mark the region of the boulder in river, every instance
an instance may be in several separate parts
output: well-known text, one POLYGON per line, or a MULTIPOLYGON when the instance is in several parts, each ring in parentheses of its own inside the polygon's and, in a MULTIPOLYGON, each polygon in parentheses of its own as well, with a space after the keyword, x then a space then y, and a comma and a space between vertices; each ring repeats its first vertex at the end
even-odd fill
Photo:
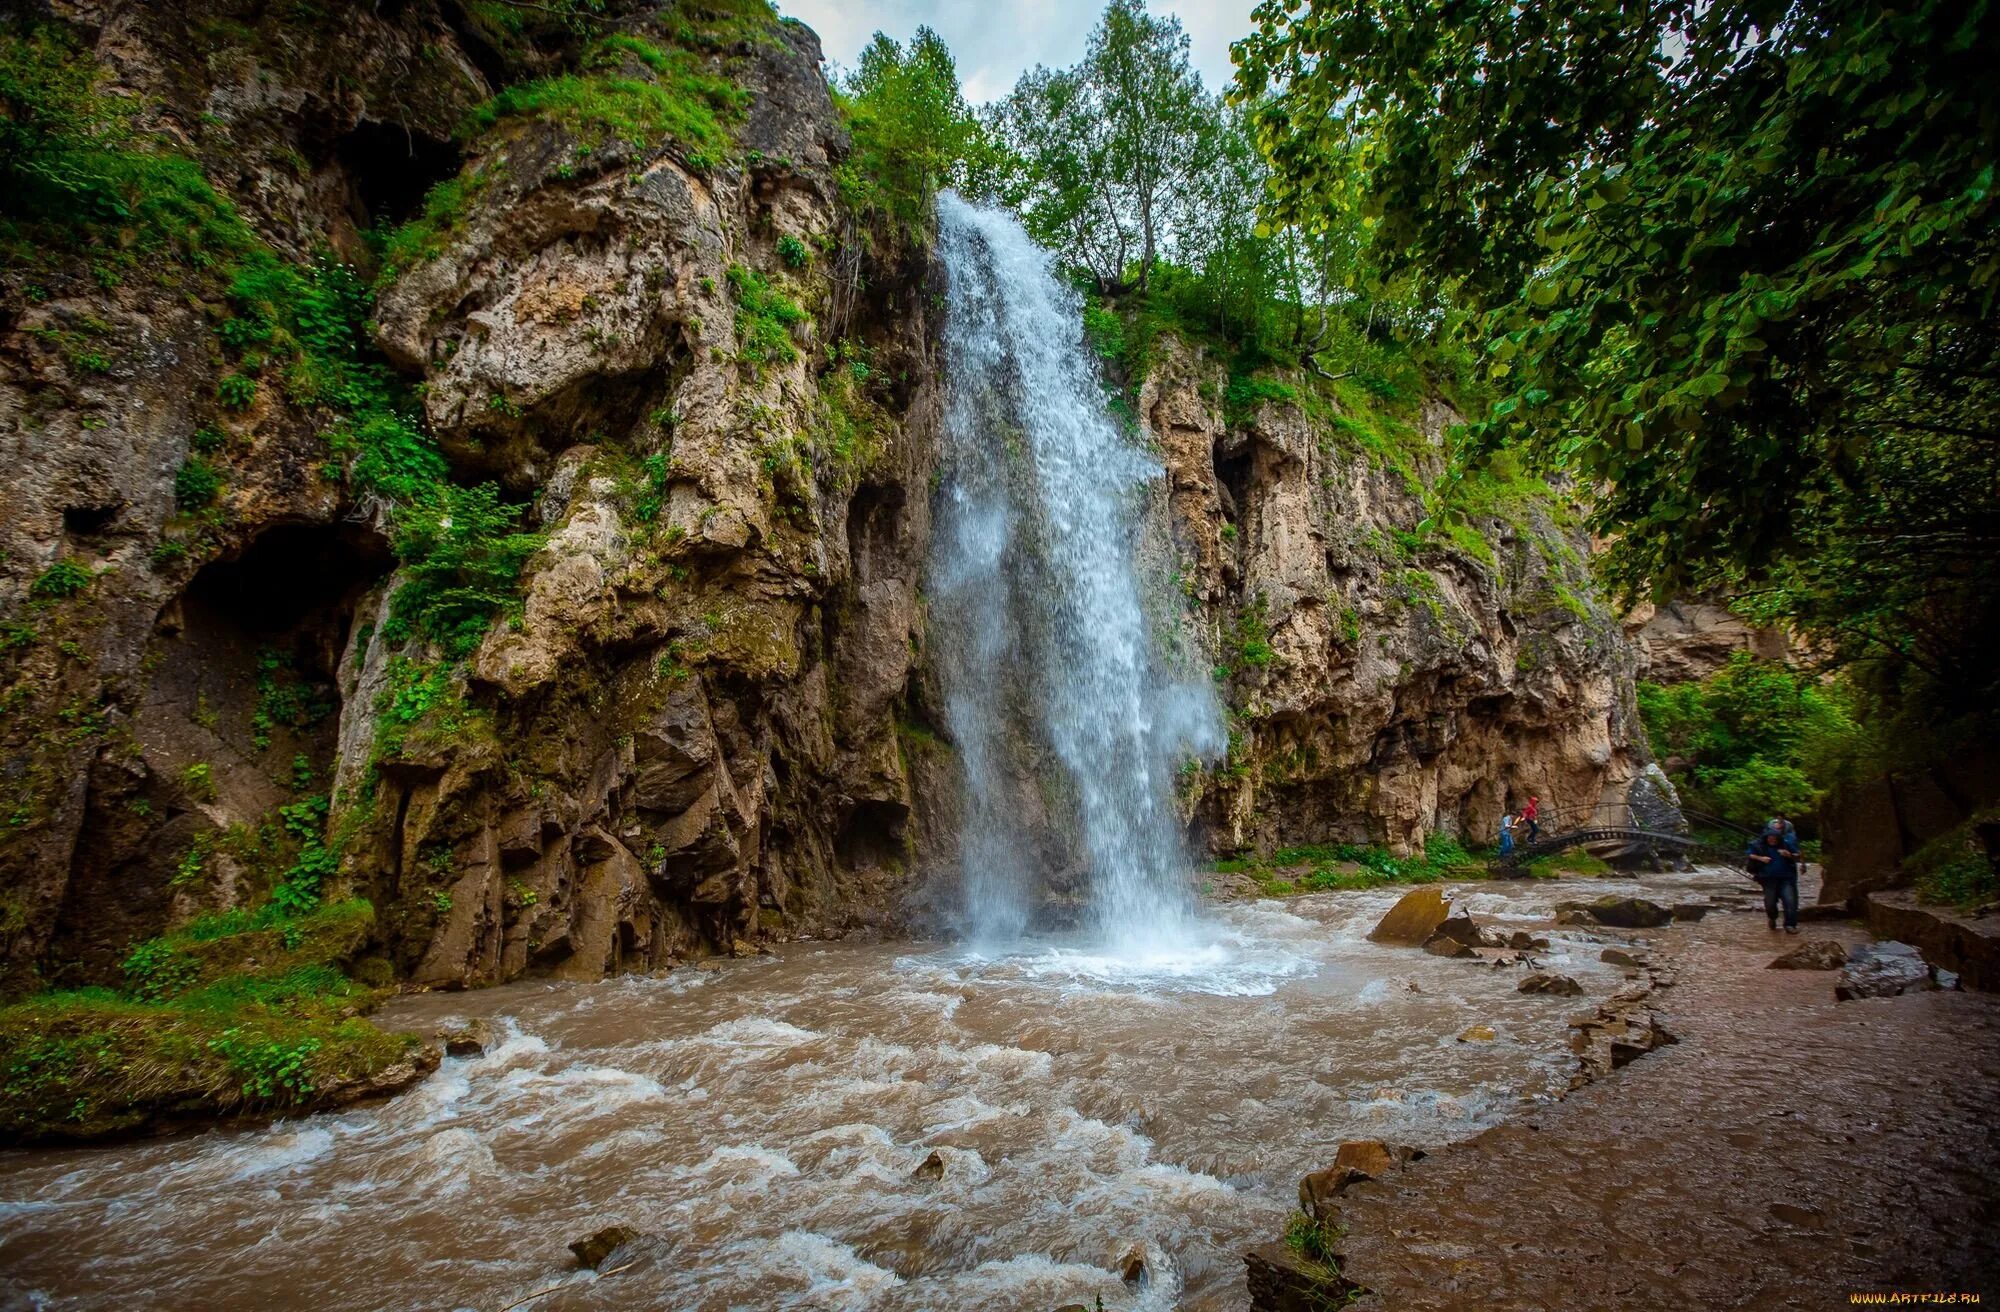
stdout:
POLYGON ((1627 968, 1638 968, 1647 964, 1648 958, 1646 954, 1614 947, 1607 948, 1600 953, 1599 960, 1604 963, 1627 968))
POLYGON ((1564 996, 1580 995, 1583 991, 1582 986, 1574 979, 1564 975, 1547 972, 1535 972, 1523 978, 1516 987, 1519 992, 1527 994, 1546 994, 1564 996))
POLYGON ((1469 1027, 1458 1036, 1458 1042, 1493 1042, 1497 1037, 1495 1030, 1490 1025, 1482 1024, 1476 1024, 1469 1027))
POLYGON ((445 1055, 454 1058, 476 1057, 484 1054, 492 1042, 490 1027, 485 1020, 475 1020, 465 1025, 446 1032, 440 1036, 444 1046, 445 1055))
POLYGON ((601 1229, 588 1237, 572 1242, 569 1246, 581 1268, 596 1269, 617 1249, 639 1238, 642 1233, 631 1226, 615 1225, 601 1229))
POLYGON ((1424 951, 1430 954, 1450 958, 1469 958, 1477 955, 1476 950, 1470 945, 1455 938, 1441 934, 1435 934, 1423 944, 1424 951))
POLYGON ((1842 944, 1831 940, 1813 940, 1804 943, 1770 962, 1768 969, 1827 970, 1839 969, 1848 962, 1848 952, 1842 944))
POLYGON ((1439 923, 1423 944, 1425 951, 1433 955, 1449 957, 1467 957, 1476 955, 1475 949, 1483 942, 1482 932, 1468 914, 1462 913, 1448 917, 1439 923))
POLYGON ((945 1173, 945 1163, 939 1151, 934 1149, 912 1173, 913 1180, 934 1181, 941 1180, 945 1173))
POLYGON ((1449 905, 1441 890, 1434 886, 1425 886, 1413 890, 1401 897, 1368 935, 1370 941, 1392 945, 1413 946, 1424 944, 1449 916, 1449 905))
POLYGON ((1564 902, 1558 905, 1558 918, 1567 923, 1592 923, 1615 928, 1654 928, 1670 924, 1674 918, 1674 910, 1642 898, 1607 895, 1589 903, 1564 902))
POLYGON ((1135 1241, 1126 1248, 1117 1265, 1117 1269, 1122 1281, 1128 1285, 1143 1285, 1150 1282, 1150 1270, 1144 1245, 1135 1241))
POLYGON ((1934 970, 1913 946, 1893 941, 1861 947, 1851 954, 1836 986, 1836 998, 1841 1001, 1894 996, 1909 992, 1934 990, 1939 987, 1934 970))

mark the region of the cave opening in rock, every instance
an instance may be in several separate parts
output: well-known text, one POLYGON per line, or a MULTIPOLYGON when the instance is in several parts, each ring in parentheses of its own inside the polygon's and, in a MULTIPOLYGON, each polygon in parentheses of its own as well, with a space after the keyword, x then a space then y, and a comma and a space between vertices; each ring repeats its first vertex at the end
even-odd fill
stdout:
POLYGON ((860 801, 850 813, 839 834, 838 849, 842 864, 850 870, 897 868, 907 855, 909 809, 900 802, 888 800, 860 801))
POLYGON ((1213 455, 1213 466, 1226 520, 1240 526, 1247 517, 1253 466, 1252 453, 1247 447, 1234 454, 1225 454, 1222 443, 1217 443, 1213 455))
POLYGON ((102 753, 90 766, 85 811, 51 947, 52 957, 68 962, 73 982, 111 982, 128 947, 199 908, 239 904, 257 896, 245 858, 224 856, 224 833, 275 831, 279 808, 328 789, 337 737, 341 656, 352 629, 357 605, 393 563, 386 542, 364 526, 277 525, 234 556, 207 564, 161 614, 145 662, 148 682, 133 725, 138 754, 102 753))
POLYGON ((335 156, 351 182, 361 226, 400 224, 416 216, 431 188, 458 173, 463 163, 463 152, 451 142, 435 139, 401 124, 363 120, 336 141, 335 156))

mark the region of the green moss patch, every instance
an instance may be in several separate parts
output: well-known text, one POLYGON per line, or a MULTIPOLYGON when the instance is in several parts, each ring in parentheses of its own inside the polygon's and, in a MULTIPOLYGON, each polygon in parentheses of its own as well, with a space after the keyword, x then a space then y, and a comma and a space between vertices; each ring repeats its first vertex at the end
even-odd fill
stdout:
POLYGON ((137 945, 125 961, 123 987, 52 992, 0 1009, 0 1138, 23 1142, 94 1138, 241 1113, 317 1106, 354 1081, 369 1079, 410 1054, 415 1038, 383 1032, 358 1015, 382 995, 348 977, 341 965, 365 943, 373 926, 373 908, 356 899, 290 919, 273 905, 258 913, 236 911, 202 917, 172 934, 137 945))

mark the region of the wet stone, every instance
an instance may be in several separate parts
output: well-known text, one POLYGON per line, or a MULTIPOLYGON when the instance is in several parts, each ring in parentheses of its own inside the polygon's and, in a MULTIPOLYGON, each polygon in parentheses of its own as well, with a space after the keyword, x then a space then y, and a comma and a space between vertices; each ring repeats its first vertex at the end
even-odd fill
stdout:
POLYGON ((945 1173, 945 1163, 938 1150, 933 1150, 926 1158, 912 1173, 912 1179, 927 1181, 941 1180, 945 1173))
POLYGON ((1627 968, 1636 968, 1647 965, 1648 955, 1616 947, 1603 950, 1599 957, 1600 962, 1627 968))
POLYGON ((1836 987, 1836 998, 1841 1001, 1895 996, 1908 992, 1938 989, 1935 972, 1911 945, 1891 941, 1859 948, 1851 955, 1836 987))
POLYGON ((1398 1152, 1379 1140, 1351 1140, 1342 1143, 1337 1151, 1334 1164, 1336 1170, 1353 1170, 1371 1178, 1380 1178, 1399 1164, 1398 1152))
POLYGON ((1830 940, 1816 940, 1806 942, 1770 962, 1768 969, 1809 970, 1832 970, 1842 968, 1848 961, 1848 953, 1843 944, 1830 940))
POLYGON ((1490 1025, 1482 1024, 1476 1024, 1461 1032, 1458 1037, 1458 1042, 1493 1042, 1497 1037, 1495 1030, 1490 1025))
POLYGON ((1469 944, 1441 934, 1433 936, 1424 943, 1423 948, 1426 953, 1447 958, 1471 958, 1477 955, 1476 950, 1469 944))
POLYGON ((1135 1242, 1127 1248, 1119 1260, 1116 1268, 1122 1281, 1129 1285, 1143 1285, 1150 1282, 1150 1271, 1143 1245, 1135 1242))
POLYGON ((1425 943, 1449 916, 1449 904, 1438 887, 1432 886, 1414 889, 1399 900, 1368 935, 1370 941, 1392 945, 1415 946, 1425 943))
POLYGON ((1523 978, 1517 986, 1517 991, 1526 994, 1545 994, 1563 996, 1576 996, 1583 993, 1582 986, 1573 978, 1563 975, 1545 972, 1536 972, 1523 978))
POLYGON ((630 1226, 616 1225, 603 1228, 586 1238, 572 1242, 569 1246, 581 1268, 596 1269, 617 1249, 641 1237, 641 1232, 630 1226))
POLYGON ((490 1028, 485 1021, 480 1020, 444 1033, 439 1036, 447 1056, 457 1058, 482 1056, 493 1043, 490 1028))
POLYGON ((1592 923, 1617 928, 1654 928, 1670 924, 1675 917, 1672 909, 1642 898, 1606 896, 1589 903, 1559 903, 1558 920, 1562 923, 1592 923))

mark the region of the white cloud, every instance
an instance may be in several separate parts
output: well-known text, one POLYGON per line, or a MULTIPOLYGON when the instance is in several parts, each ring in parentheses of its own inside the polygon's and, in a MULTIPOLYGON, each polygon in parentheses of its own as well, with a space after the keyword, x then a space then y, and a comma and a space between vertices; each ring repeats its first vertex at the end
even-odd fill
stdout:
MULTIPOLYGON (((876 30, 904 40, 921 24, 934 28, 954 52, 968 99, 979 104, 1007 94, 1021 74, 1038 63, 1060 68, 1080 58, 1088 34, 1102 7, 1079 0, 807 0, 777 0, 782 11, 810 25, 821 37, 828 57, 841 66, 851 66, 876 30)), ((1212 90, 1220 90, 1233 75, 1227 45, 1247 32, 1252 0, 1152 0, 1155 13, 1177 13, 1191 39, 1193 60, 1212 90)))

